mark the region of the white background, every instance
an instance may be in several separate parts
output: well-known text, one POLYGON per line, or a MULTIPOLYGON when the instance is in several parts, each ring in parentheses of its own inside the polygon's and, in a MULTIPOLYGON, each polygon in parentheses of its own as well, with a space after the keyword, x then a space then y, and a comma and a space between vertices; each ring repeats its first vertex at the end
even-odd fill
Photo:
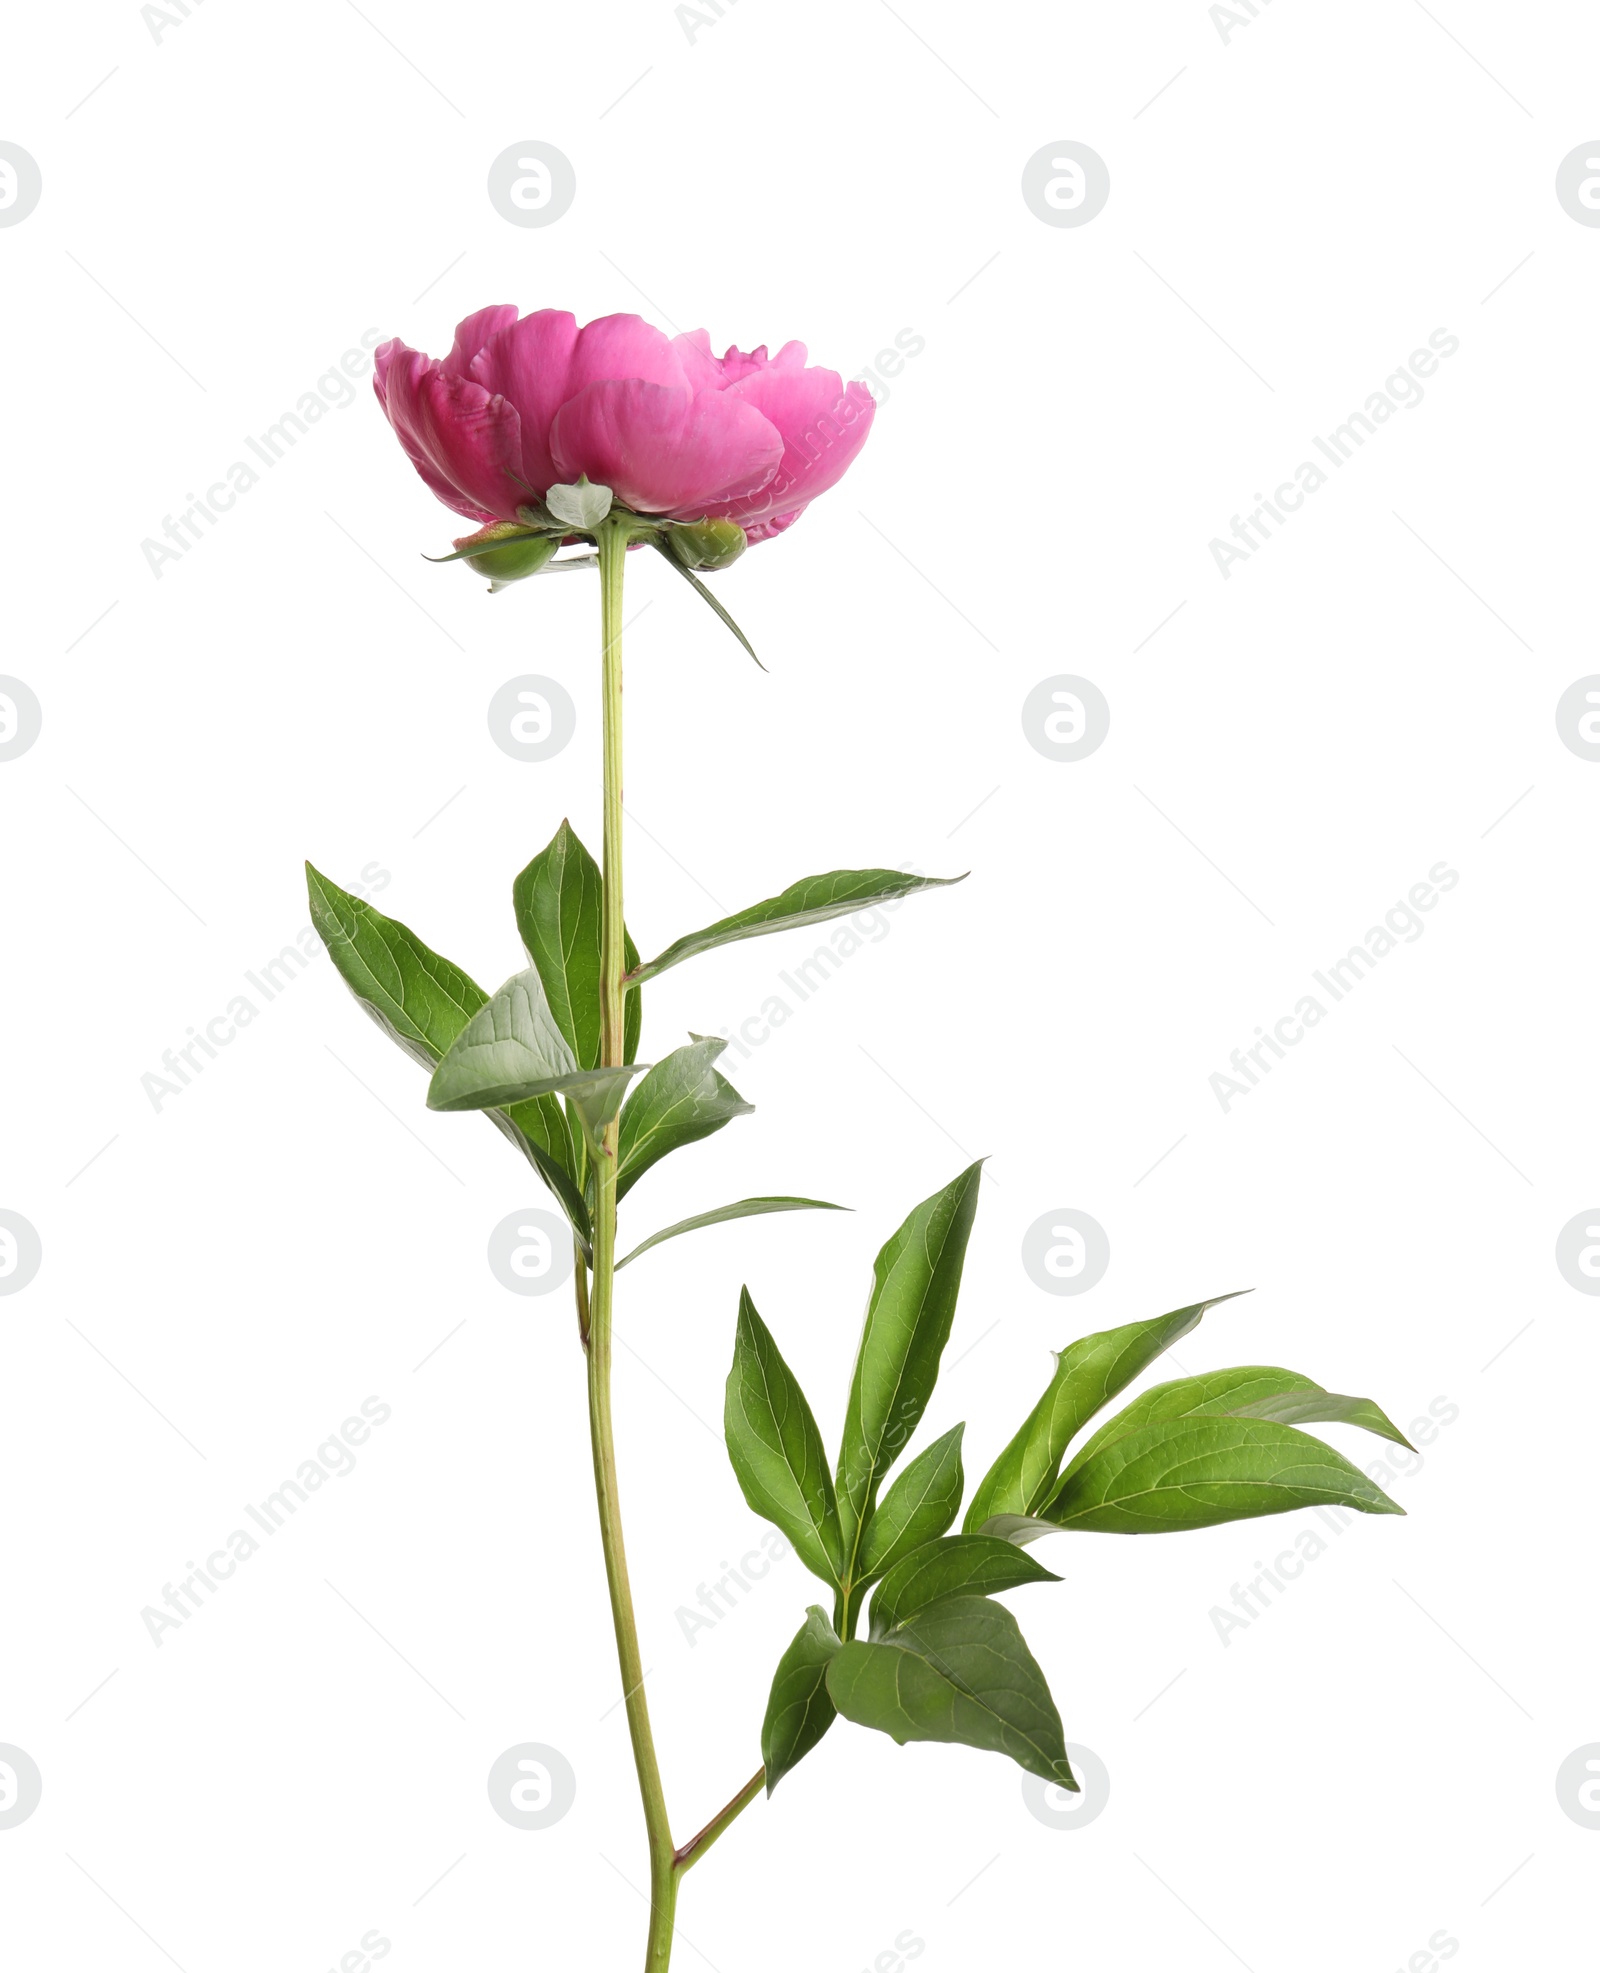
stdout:
MULTIPOLYGON (((1596 1312, 1555 1267, 1557 1231, 1594 1204, 1594 766, 1560 744, 1554 705, 1594 658, 1594 307, 1600 238, 1557 204, 1556 165, 1595 134, 1600 28, 1585 8, 1280 0, 1225 36, 1199 0, 1129 9, 742 5, 688 27, 665 0, 571 10, 336 0, 284 11, 213 0, 156 32, 129 0, 11 22, 0 133, 39 160, 43 201, 0 241, 7 320, 4 662, 44 706, 39 744, 4 766, 7 1077, 0 1202, 39 1229, 44 1266, 0 1311, 0 1736, 38 1761, 43 1804, 0 1838, 0 1936, 18 1968, 322 1973, 376 1929, 395 1969, 637 1965, 645 1863, 588 1482, 581 1359, 566 1298, 516 1299, 485 1264, 488 1230, 540 1192, 481 1120, 426 1113, 421 1073, 362 1018, 322 956, 157 1111, 141 1083, 306 924, 302 857, 349 885, 379 864, 382 905, 491 987, 520 964, 508 885, 565 814, 598 847, 596 595, 584 578, 503 593, 422 561, 460 528, 407 468, 365 381, 159 580, 141 548, 372 329, 442 354, 458 317, 487 302, 622 311, 745 346, 797 336, 848 376, 908 328, 927 345, 892 381, 860 463, 792 532, 714 580, 771 666, 764 677, 659 562, 628 572, 629 920, 646 950, 814 869, 901 861, 971 879, 907 907, 731 1076, 757 1112, 651 1174, 625 1208, 625 1239, 747 1191, 809 1192, 858 1210, 716 1229, 655 1252, 623 1277, 617 1377, 622 1483, 651 1699, 675 1823, 686 1836, 755 1768, 767 1681, 814 1590, 792 1556, 691 1647, 676 1612, 759 1541, 714 1429, 744 1279, 836 1438, 872 1254, 907 1209, 979 1153, 991 1157, 947 1371, 918 1443, 967 1418, 969 1482, 1010 1434, 1074 1335, 1252 1284, 1178 1349, 1183 1368, 1281 1362, 1412 1418, 1459 1411, 1393 1489, 1410 1518, 1358 1521, 1256 1622, 1221 1639, 1213 1615, 1311 1516, 1165 1539, 1063 1538, 1041 1553, 1067 1580, 1014 1600, 1074 1742, 1106 1762, 1112 1799, 1092 1828, 1042 1827, 1004 1760, 838 1728, 686 1884, 676 1966, 771 1969, 1030 1966, 1420 1972, 1441 1932, 1461 1969, 1579 1963, 1600 1842, 1557 1803, 1558 1764, 1597 1738, 1591 1560, 1596 1312), (371 1395, 393 1408, 360 1457, 158 1649, 139 1615, 371 1395), (1401 948, 1226 1114, 1207 1081, 1442 859, 1461 879, 1401 948), (1222 579, 1208 547, 1442 327, 1460 351, 1269 544, 1222 579), (580 708, 576 740, 548 766, 517 764, 489 740, 490 694, 528 670, 562 679, 580 708), (527 1740, 561 1748, 579 1776, 576 1807, 547 1832, 514 1831, 488 1805, 490 1761, 527 1740), (577 201, 547 230, 513 228, 485 196, 490 160, 533 137, 573 160, 577 201), (1019 1262, 1026 1227, 1069 1205, 1108 1229, 1110 1271, 1081 1299, 1043 1294, 1019 1262), (1065 766, 1026 743, 1022 699, 1056 672, 1091 677, 1112 706, 1108 742, 1065 766), (1043 225, 1020 196, 1024 162, 1067 137, 1107 160, 1111 201, 1082 229, 1043 225)), ((815 941, 798 934, 701 958, 649 989, 644 1055, 748 1018, 815 941)))

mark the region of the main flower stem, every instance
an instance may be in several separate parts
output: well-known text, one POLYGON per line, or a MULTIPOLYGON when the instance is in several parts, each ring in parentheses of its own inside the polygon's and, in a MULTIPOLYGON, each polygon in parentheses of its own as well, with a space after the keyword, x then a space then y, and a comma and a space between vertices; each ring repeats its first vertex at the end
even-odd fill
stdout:
MULTIPOLYGON (((643 1685, 644 1677, 627 1567, 617 1482, 610 1386, 616 1246, 618 1123, 606 1125, 597 1166, 593 1251, 593 1284, 588 1323, 588 1395, 596 1493, 619 1664, 649 1846, 652 1903, 645 1973, 665 1973, 670 1961, 679 1874, 643 1685)), ((621 1066, 624 1056, 623 779, 621 628, 624 564, 628 538, 626 521, 606 520, 597 531, 602 607, 603 787, 602 1066, 621 1066)))

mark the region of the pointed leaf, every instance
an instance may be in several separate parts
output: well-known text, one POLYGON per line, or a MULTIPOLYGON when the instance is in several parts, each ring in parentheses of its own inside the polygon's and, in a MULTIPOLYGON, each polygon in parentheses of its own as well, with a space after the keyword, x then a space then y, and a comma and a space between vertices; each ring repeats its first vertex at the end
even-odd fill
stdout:
POLYGON ((1102 1406, 1170 1346, 1194 1328, 1207 1311, 1232 1295, 1215 1298, 1148 1320, 1084 1336, 1059 1354, 1055 1371, 1042 1398, 978 1486, 963 1523, 967 1532, 976 1531, 997 1514, 1035 1515, 1054 1490, 1063 1457, 1073 1437, 1102 1406))
POLYGON ((975 1211, 981 1172, 981 1161, 916 1207, 876 1257, 872 1288, 854 1370, 837 1468, 837 1486, 847 1579, 856 1581, 861 1537, 872 1515, 881 1482, 914 1433, 933 1390, 954 1314, 966 1249, 975 1211))
POLYGON ((731 942, 831 919, 902 898, 916 891, 949 886, 964 881, 964 876, 948 879, 928 878, 886 868, 834 871, 800 880, 780 893, 675 941, 657 958, 633 969, 628 977, 642 983, 693 956, 731 942))
POLYGON ((831 1203, 798 1197, 776 1195, 765 1197, 753 1197, 682 1220, 651 1235, 616 1263, 618 1270, 651 1248, 684 1233, 743 1217, 806 1209, 851 1210, 831 1203))
POLYGON ((847 1641, 829 1661, 826 1672, 827 1691, 836 1709, 851 1721, 888 1733, 899 1745, 911 1741, 953 1742, 1007 1754, 1028 1772, 1062 1787, 1076 1788, 1066 1755, 1060 1719, 1041 1670, 1029 1652, 1014 1618, 1005 1607, 980 1596, 957 1596, 928 1607, 878 1641, 847 1641))
POLYGON ((1302 1374, 1273 1366, 1246 1366, 1221 1369, 1159 1384, 1143 1392, 1097 1430, 1073 1456, 1062 1474, 1063 1479, 1083 1465, 1103 1444, 1141 1426, 1196 1415, 1235 1415, 1267 1418, 1280 1423, 1312 1422, 1319 1418, 1354 1423, 1401 1444, 1410 1444, 1371 1400, 1347 1398, 1330 1393, 1302 1374))
POLYGON ((313 925, 341 976, 367 1013, 418 1063, 431 1070, 487 998, 480 987, 452 963, 430 950, 409 928, 341 889, 307 863, 308 894, 313 925))
POLYGON ((620 1200, 653 1164, 676 1149, 699 1140, 753 1109, 712 1066, 728 1045, 722 1039, 702 1038, 674 1051, 645 1073, 622 1110, 618 1151, 618 1196, 620 1200))
POLYGON ((988 1595, 1033 1583, 1061 1580, 1011 1542, 990 1535, 964 1533, 931 1542, 900 1560, 887 1572, 873 1597, 868 1626, 871 1638, 877 1640, 930 1605, 950 1596, 966 1594, 988 1595))
MULTIPOLYGON (((433 1069, 488 998, 474 980, 427 947, 409 928, 341 889, 307 863, 308 889, 313 923, 338 971, 366 1011, 422 1066, 433 1069)), ((492 1120, 536 1168, 566 1211, 586 1251, 590 1236, 589 1216, 575 1174, 577 1160, 559 1100, 546 1096, 492 1113, 492 1120)))
POLYGON ((773 1680, 761 1738, 767 1793, 769 1797, 777 1784, 824 1736, 837 1714, 826 1688, 826 1666, 841 1644, 822 1609, 812 1605, 800 1629, 780 1660, 773 1680))
POLYGON ((1374 1401, 1367 1398, 1333 1393, 1306 1381, 1299 1387, 1231 1409, 1231 1415, 1288 1424, 1319 1422, 1337 1422, 1353 1424, 1414 1451, 1414 1447, 1374 1401))
POLYGON ((1044 1510, 1044 1517, 1064 1528, 1131 1534, 1178 1531, 1283 1512, 1305 1506, 1336 1505, 1376 1514, 1401 1514, 1405 1511, 1351 1463, 1322 1442, 1290 1426, 1250 1418, 1198 1417, 1147 1425, 1109 1441, 1066 1479, 1044 1510))
POLYGON ((807 1400, 745 1289, 741 1291, 734 1357, 726 1386, 725 1435, 730 1459, 747 1504, 785 1534, 808 1569, 833 1587, 839 1582, 840 1539, 837 1509, 823 1442, 807 1400))
MULTIPOLYGON (((601 1054, 602 878, 600 868, 565 819, 551 841, 514 879, 512 899, 521 940, 541 979, 554 1020, 580 1068, 598 1068, 601 1054)), ((628 989, 625 1001, 625 1062, 634 1061, 640 1027, 641 1001, 637 987, 628 989)), ((625 964, 631 969, 638 965, 638 951, 625 933, 625 964)))
POLYGON ((580 1069, 552 1015, 537 968, 531 967, 509 979, 463 1028, 436 1068, 428 1093, 430 1109, 454 1111, 500 1107, 547 1094, 575 1092, 600 1084, 609 1085, 639 1070, 580 1069))
POLYGON ((760 669, 766 670, 746 636, 719 600, 677 557, 666 543, 658 537, 653 537, 651 543, 675 571, 686 579, 701 597, 735 636, 760 669))
POLYGON ((960 1455, 965 1424, 958 1424, 911 1461, 890 1487, 863 1533, 855 1579, 862 1588, 897 1564, 904 1556, 943 1535, 958 1514, 965 1481, 960 1455))

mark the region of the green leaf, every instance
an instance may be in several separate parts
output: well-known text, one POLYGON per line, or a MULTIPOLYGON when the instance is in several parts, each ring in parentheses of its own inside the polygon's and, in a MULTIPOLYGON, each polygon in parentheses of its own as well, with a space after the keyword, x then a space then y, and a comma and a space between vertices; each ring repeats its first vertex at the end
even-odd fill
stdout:
POLYGON ((845 1642, 826 1665, 827 1690, 836 1710, 855 1723, 888 1733, 899 1744, 915 1741, 954 1742, 1008 1755, 1027 1771, 1062 1787, 1076 1788, 1065 1751, 1061 1722, 1040 1668, 1030 1654, 1014 1618, 1003 1606, 980 1596, 957 1596, 930 1606, 877 1641, 845 1642))
POLYGON ((837 1488, 847 1578, 856 1581, 861 1539, 874 1510, 881 1482, 913 1434, 932 1393, 952 1323, 981 1175, 981 1161, 916 1207, 875 1258, 873 1284, 853 1375, 837 1469, 837 1488))
POLYGON ((863 1531, 855 1583, 863 1588, 916 1549, 944 1534, 958 1514, 965 1481, 960 1455, 965 1424, 958 1424, 911 1461, 891 1486, 863 1531))
POLYGON ((733 1363, 727 1380, 724 1418, 727 1449, 746 1504, 787 1536, 806 1567, 833 1587, 839 1582, 840 1536, 837 1508, 822 1438, 802 1390, 744 1288, 741 1292, 733 1363))
POLYGON ((1061 1580, 1011 1542, 991 1535, 965 1533, 933 1541, 904 1557, 887 1572, 873 1596, 869 1619, 870 1638, 877 1640, 930 1605, 954 1595, 987 1595, 1034 1583, 1061 1580))
POLYGON ((369 1015, 417 1062, 431 1070, 488 997, 479 986, 452 963, 430 950, 407 926, 384 915, 331 882, 307 862, 306 867, 312 922, 342 978, 369 1015))
POLYGON ((963 1522, 967 1532, 977 1531, 998 1514, 1034 1516, 1053 1492, 1067 1447, 1085 1423, 1154 1359, 1196 1326, 1207 1310, 1233 1297, 1229 1294, 1150 1319, 1082 1337, 1057 1355, 1057 1367, 1043 1396, 980 1483, 963 1522))
POLYGON ((622 1198, 653 1164, 673 1151, 708 1136, 734 1118, 751 1112, 752 1108, 712 1066, 728 1044, 717 1038, 701 1038, 673 1051, 644 1075, 622 1110, 618 1150, 618 1198, 622 1198))
POLYGON ((818 1743, 837 1716, 826 1686, 826 1666, 841 1644, 822 1609, 812 1605, 801 1628, 783 1654, 775 1673, 762 1729, 761 1741, 768 1797, 779 1782, 818 1743))
POLYGON ((927 878, 892 869, 839 870, 803 879, 774 896, 675 941, 655 959, 630 971, 629 978, 642 983, 695 955, 732 942, 826 920, 899 899, 919 890, 944 887, 964 881, 964 876, 949 879, 927 878))
POLYGON ((1305 1379, 1300 1386, 1246 1405, 1233 1407, 1231 1415, 1258 1418, 1285 1424, 1320 1422, 1339 1422, 1353 1424, 1415 1452, 1415 1448, 1372 1399, 1329 1392, 1305 1379))
POLYGON ((1336 1505, 1376 1514, 1400 1514, 1405 1511, 1338 1452, 1293 1427, 1253 1418, 1196 1417, 1146 1425, 1109 1441, 1066 1479, 1044 1510, 1044 1518, 1063 1528, 1130 1534, 1179 1531, 1283 1512, 1305 1506, 1336 1505))
POLYGON ((655 1233, 635 1247, 615 1264, 618 1270, 651 1248, 679 1235, 709 1226, 744 1217, 803 1209, 850 1210, 831 1203, 798 1197, 777 1195, 749 1198, 685 1219, 655 1233))
POLYGON ((762 663, 748 639, 735 621, 718 599, 676 556, 666 542, 658 537, 652 537, 651 543, 675 571, 686 579, 698 594, 732 632, 746 651, 763 671, 767 669, 762 663))
MULTIPOLYGON (((551 841, 517 876, 513 885, 514 910, 521 940, 542 981, 553 1018, 580 1068, 597 1068, 601 1057, 602 878, 600 868, 565 819, 551 841)), ((624 1006, 625 1062, 635 1060, 642 1010, 638 988, 629 988, 624 1006)), ((624 962, 630 970, 638 965, 638 951, 625 933, 624 962)))
POLYGON ((625 1081, 639 1069, 581 1069, 552 1015, 537 968, 531 967, 509 979, 466 1023, 435 1069, 428 1093, 428 1107, 445 1112, 500 1107, 548 1094, 589 1092, 595 1106, 613 1115, 625 1081))
MULTIPOLYGON (((409 928, 341 889, 307 863, 308 891, 313 924, 338 970, 362 1006, 416 1062, 432 1070, 489 997, 473 979, 427 947, 409 928)), ((574 1173, 577 1160, 559 1100, 543 1097, 492 1113, 492 1120, 537 1169, 568 1215, 587 1253, 590 1237, 589 1215, 574 1173)))
POLYGON ((1156 1385, 1141 1393, 1086 1441, 1064 1469, 1063 1479, 1080 1468, 1103 1444, 1143 1425, 1197 1415, 1258 1417, 1288 1424, 1326 1420, 1358 1424, 1381 1436, 1410 1447, 1404 1436, 1372 1401, 1329 1393, 1300 1373, 1272 1366, 1245 1366, 1221 1369, 1156 1385))

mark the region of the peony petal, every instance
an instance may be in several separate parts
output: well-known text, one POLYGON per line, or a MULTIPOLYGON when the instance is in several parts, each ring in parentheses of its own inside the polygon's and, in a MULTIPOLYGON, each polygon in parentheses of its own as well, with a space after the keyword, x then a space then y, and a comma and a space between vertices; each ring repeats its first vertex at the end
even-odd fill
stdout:
POLYGON ((418 435, 417 397, 421 378, 433 368, 432 360, 397 340, 378 347, 373 388, 411 464, 435 496, 455 512, 484 524, 495 519, 494 515, 474 501, 468 500, 427 453, 418 435))
POLYGON ((617 314, 596 319, 579 330, 570 361, 566 397, 576 397, 585 387, 598 382, 635 380, 667 388, 682 388, 686 382, 683 364, 676 349, 664 333, 633 314, 617 314))
POLYGON ((619 503, 640 512, 695 519, 728 501, 756 501, 783 455, 783 438, 755 406, 716 390, 693 395, 685 384, 673 389, 631 379, 594 382, 561 408, 551 430, 553 464, 566 480, 582 474, 611 487, 619 503))
POLYGON ((569 375, 574 346, 579 333, 574 317, 567 311, 540 310, 499 327, 472 361, 469 376, 492 394, 501 394, 517 409, 521 434, 521 476, 526 485, 525 498, 542 493, 559 478, 549 452, 549 430, 556 412, 571 394, 569 375))
POLYGON ((776 357, 769 359, 765 345, 747 353, 732 345, 720 358, 712 352, 707 331, 701 329, 676 336, 673 341, 688 380, 697 393, 705 389, 725 389, 749 375, 767 368, 801 369, 805 366, 806 346, 796 340, 784 345, 776 357))
POLYGON ((495 333, 516 322, 518 312, 514 303, 488 306, 473 313, 458 325, 452 350, 442 361, 440 368, 446 375, 469 376, 473 359, 495 333))
POLYGON ((517 412, 507 401, 465 378, 443 376, 438 366, 418 352, 408 351, 384 365, 380 399, 409 456, 436 495, 457 512, 477 518, 515 519, 517 506, 528 497, 519 484, 521 450, 517 412))
POLYGON ((793 510, 765 521, 753 523, 746 531, 748 541, 752 544, 779 535, 799 519, 806 509, 803 505, 793 510))
POLYGON ((728 398, 755 406, 782 435, 785 449, 778 471, 758 493, 713 509, 715 517, 733 519, 746 527, 795 511, 837 483, 864 445, 876 407, 869 388, 858 380, 843 386, 838 373, 826 369, 783 367, 773 364, 729 387, 728 398))

